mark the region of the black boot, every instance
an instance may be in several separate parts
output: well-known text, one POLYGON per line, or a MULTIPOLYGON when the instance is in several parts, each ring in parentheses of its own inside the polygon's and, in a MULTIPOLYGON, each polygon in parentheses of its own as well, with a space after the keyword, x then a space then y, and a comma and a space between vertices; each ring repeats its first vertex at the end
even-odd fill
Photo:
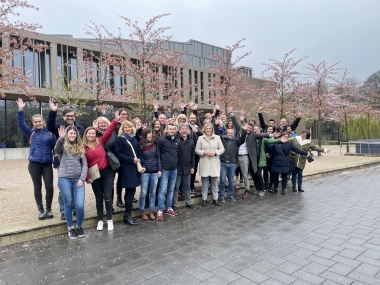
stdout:
POLYGON ((51 207, 48 207, 47 205, 46 212, 46 218, 49 219, 53 218, 54 217, 52 212, 51 207))
POLYGON ((39 211, 38 215, 38 219, 40 220, 44 220, 45 218, 45 214, 43 206, 38 206, 38 213, 39 211))
POLYGON ((121 196, 118 196, 117 199, 117 206, 120 207, 125 207, 125 205, 122 200, 121 196))
POLYGON ((205 206, 207 203, 207 201, 206 200, 202 200, 201 206, 205 206))
POLYGON ((127 214, 125 214, 123 218, 124 223, 127 224, 132 225, 136 225, 137 227, 137 222, 133 219, 131 214, 129 213, 127 214))
POLYGON ((296 185, 293 185, 293 192, 297 192, 296 185))
POLYGON ((278 193, 277 188, 274 188, 270 190, 270 193, 277 194, 278 193))
POLYGON ((264 185, 265 188, 263 189, 268 190, 269 189, 267 181, 264 185))
POLYGON ((213 200, 213 204, 216 206, 220 206, 219 202, 217 200, 213 200))
POLYGON ((300 192, 304 192, 304 190, 303 190, 301 185, 298 186, 298 191, 300 192))
POLYGON ((286 188, 283 188, 281 193, 282 195, 286 195, 286 188))

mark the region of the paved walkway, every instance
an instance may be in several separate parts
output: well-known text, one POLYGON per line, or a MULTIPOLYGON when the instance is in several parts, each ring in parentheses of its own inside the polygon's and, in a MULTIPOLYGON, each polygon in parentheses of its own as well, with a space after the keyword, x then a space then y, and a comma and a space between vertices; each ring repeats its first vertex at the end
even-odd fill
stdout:
POLYGON ((305 193, 290 192, 286 195, 266 195, 261 199, 238 200, 234 202, 226 202, 220 208, 208 203, 205 207, 197 206, 195 210, 181 209, 178 218, 165 217, 163 222, 150 221, 140 222, 138 227, 132 227, 117 221, 114 232, 98 232, 92 228, 85 231, 86 235, 83 239, 71 240, 64 234, 0 248, 0 284, 191 284, 356 284, 380 284, 380 197, 379 193, 380 177, 380 166, 369 169, 345 173, 304 183, 305 193))

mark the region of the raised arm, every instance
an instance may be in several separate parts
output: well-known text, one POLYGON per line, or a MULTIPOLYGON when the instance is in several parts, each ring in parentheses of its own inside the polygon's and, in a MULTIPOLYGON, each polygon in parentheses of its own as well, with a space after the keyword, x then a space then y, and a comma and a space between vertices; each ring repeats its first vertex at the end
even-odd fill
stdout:
POLYGON ((295 120, 290 126, 293 132, 296 128, 297 128, 300 121, 302 117, 303 113, 304 112, 300 110, 298 113, 297 118, 295 120))
POLYGON ((267 124, 266 126, 265 121, 262 114, 262 107, 259 107, 258 114, 260 124, 264 131, 267 127, 267 124))
POLYGON ((18 105, 19 110, 17 112, 17 122, 18 126, 24 134, 28 137, 30 137, 33 132, 32 129, 31 129, 26 125, 24 116, 24 112, 23 108, 25 107, 25 104, 21 98, 17 98, 19 99, 16 102, 18 105))

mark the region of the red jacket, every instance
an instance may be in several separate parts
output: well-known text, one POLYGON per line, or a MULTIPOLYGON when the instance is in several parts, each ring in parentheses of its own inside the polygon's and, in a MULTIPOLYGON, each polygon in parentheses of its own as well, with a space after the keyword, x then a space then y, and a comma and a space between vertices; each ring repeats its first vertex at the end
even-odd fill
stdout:
MULTIPOLYGON (((92 165, 98 164, 99 171, 103 170, 104 169, 109 166, 109 163, 107 159, 106 153, 102 144, 99 144, 93 149, 87 146, 85 146, 85 153, 89 169, 92 165)), ((117 121, 113 120, 112 122, 105 132, 102 137, 98 138, 97 138, 100 142, 104 144, 108 141, 115 129, 117 125, 117 121)), ((87 174, 86 181, 87 179, 88 181, 89 177, 87 174)))

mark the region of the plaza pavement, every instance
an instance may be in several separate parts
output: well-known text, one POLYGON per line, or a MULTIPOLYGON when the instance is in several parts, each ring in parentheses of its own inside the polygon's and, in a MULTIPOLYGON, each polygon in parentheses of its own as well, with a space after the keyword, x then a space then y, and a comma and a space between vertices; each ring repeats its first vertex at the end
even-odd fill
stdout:
POLYGON ((380 284, 380 197, 379 193, 380 177, 380 165, 367 169, 347 172, 305 182, 305 193, 288 191, 286 196, 268 194, 260 199, 254 198, 225 203, 220 208, 208 203, 205 207, 197 206, 195 210, 181 208, 177 218, 165 216, 163 222, 150 221, 140 222, 136 228, 117 221, 114 232, 96 231, 93 227, 85 230, 86 237, 75 240, 69 240, 67 233, 7 246, 0 247, 0 284, 201 284, 261 284, 265 285, 288 284, 299 285, 318 284, 380 284))

